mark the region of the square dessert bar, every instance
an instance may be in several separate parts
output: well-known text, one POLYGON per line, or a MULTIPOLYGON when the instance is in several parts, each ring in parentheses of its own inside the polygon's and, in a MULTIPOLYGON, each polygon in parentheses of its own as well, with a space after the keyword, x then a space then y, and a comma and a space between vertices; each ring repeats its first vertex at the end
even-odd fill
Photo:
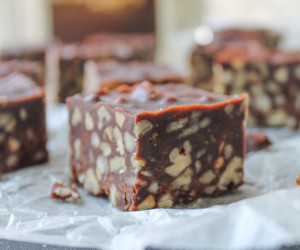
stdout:
POLYGON ((35 46, 21 46, 8 48, 4 48, 1 52, 0 57, 3 60, 12 60, 16 59, 21 60, 36 61, 42 63, 42 65, 45 65, 46 57, 47 46, 45 45, 37 45, 35 46))
POLYGON ((248 124, 256 126, 268 126, 277 127, 286 126, 292 128, 298 128, 300 123, 300 53, 289 53, 277 51, 271 51, 266 49, 259 44, 252 42, 247 44, 242 44, 229 46, 216 57, 215 65, 216 79, 214 87, 215 92, 232 95, 248 92, 250 99, 248 124))
POLYGON ((155 37, 154 33, 125 34, 119 33, 97 33, 87 37, 84 42, 87 44, 102 44, 108 48, 106 49, 113 49, 112 52, 114 53, 108 52, 113 55, 113 57, 119 58, 125 60, 132 58, 143 61, 153 61, 154 57, 156 44, 155 37))
POLYGON ((143 34, 139 35, 129 34, 131 35, 119 34, 100 34, 92 36, 82 43, 76 44, 70 44, 62 45, 59 57, 59 72, 60 72, 58 92, 58 102, 65 102, 66 97, 79 93, 83 90, 83 85, 84 65, 87 60, 101 61, 111 59, 123 61, 138 60, 153 60, 154 54, 155 43, 153 35, 143 34))
POLYGON ((8 172, 19 168, 44 162, 48 159, 48 154, 46 148, 46 143, 47 139, 46 135, 45 114, 45 106, 44 99, 45 95, 44 90, 36 86, 36 84, 29 78, 21 74, 16 73, 5 76, 0 76, 0 172, 8 172))
POLYGON ((43 65, 41 63, 37 62, 22 60, 10 60, 8 61, 0 61, 0 76, 3 76, 11 74, 16 72, 21 73, 25 75, 30 78, 42 88, 45 84, 43 65))
POLYGON ((195 45, 191 53, 190 61, 191 71, 190 79, 189 84, 195 87, 198 87, 207 90, 212 91, 213 69, 214 60, 217 54, 224 49, 225 49, 228 44, 239 41, 241 42, 254 40, 258 42, 263 46, 271 49, 276 48, 279 42, 280 38, 279 34, 273 31, 264 29, 251 30, 230 29, 224 30, 213 32, 214 36, 212 42, 208 44, 199 44, 195 45))
POLYGON ((91 93, 92 91, 96 91, 102 88, 107 88, 112 89, 117 87, 123 84, 132 85, 138 82, 146 80, 156 84, 159 83, 165 83, 169 82, 176 83, 182 83, 186 80, 180 75, 166 66, 149 62, 136 61, 128 62, 121 62, 109 60, 111 61, 107 61, 98 63, 91 61, 87 62, 85 66, 84 81, 84 93, 91 93))
POLYGON ((111 203, 121 209, 126 210, 140 210, 154 208, 170 208, 177 204, 190 202, 200 197, 215 195, 234 190, 243 184, 244 134, 244 123, 248 100, 246 95, 230 97, 217 95, 206 92, 181 84, 152 85, 148 81, 132 86, 125 85, 108 92, 103 90, 84 98, 80 95, 76 95, 67 99, 69 113, 72 178, 83 186, 87 192, 96 195, 108 195, 111 203))

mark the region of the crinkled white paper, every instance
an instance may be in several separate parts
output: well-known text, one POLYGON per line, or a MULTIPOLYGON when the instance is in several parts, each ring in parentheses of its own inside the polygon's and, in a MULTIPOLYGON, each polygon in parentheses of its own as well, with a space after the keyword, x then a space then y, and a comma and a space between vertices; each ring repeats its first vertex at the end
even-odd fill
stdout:
POLYGON ((199 200, 191 204, 173 209, 157 209, 134 212, 124 212, 110 206, 107 199, 88 196, 80 189, 83 199, 80 203, 62 202, 50 199, 51 185, 56 181, 69 182, 67 114, 64 106, 51 107, 48 113, 50 163, 24 169, 2 176, 0 183, 0 238, 80 247, 84 246, 105 249, 144 249, 148 247, 179 249, 234 249, 271 248, 300 243, 300 188, 296 187, 295 180, 300 171, 300 132, 281 129, 266 130, 275 144, 266 150, 249 154, 246 159, 245 168, 245 179, 247 183, 234 193, 219 197, 199 200))

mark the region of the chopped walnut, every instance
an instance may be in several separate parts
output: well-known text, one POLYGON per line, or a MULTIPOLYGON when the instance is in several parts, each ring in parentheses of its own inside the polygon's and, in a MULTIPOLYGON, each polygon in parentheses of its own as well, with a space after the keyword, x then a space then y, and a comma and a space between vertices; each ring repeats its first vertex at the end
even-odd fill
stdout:
POLYGON ((71 198, 75 201, 81 199, 80 193, 78 191, 76 185, 72 184, 71 186, 67 186, 62 184, 59 182, 55 182, 52 188, 51 194, 51 198, 54 199, 65 200, 69 198, 71 198))

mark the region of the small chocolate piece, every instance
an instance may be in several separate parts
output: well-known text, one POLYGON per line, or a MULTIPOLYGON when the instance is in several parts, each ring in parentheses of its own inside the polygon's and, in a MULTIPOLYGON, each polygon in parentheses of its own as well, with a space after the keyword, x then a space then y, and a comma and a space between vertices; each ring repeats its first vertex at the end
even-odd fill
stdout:
POLYGON ((104 33, 89 37, 84 43, 62 45, 59 58, 59 68, 60 74, 58 96, 58 102, 65 102, 66 97, 79 93, 83 90, 83 83, 84 65, 87 60, 92 60, 97 62, 111 59, 123 61, 140 60, 153 60, 155 44, 154 37, 152 34, 143 34, 139 35, 131 34, 108 34, 104 33))
POLYGON ((44 162, 48 160, 48 154, 46 148, 46 143, 47 139, 46 135, 45 112, 45 106, 44 99, 45 95, 44 90, 40 88, 29 78, 21 74, 16 73, 5 76, 0 76, 0 168, 1 172, 8 172, 19 168, 44 162))
POLYGON ((298 185, 300 185, 300 173, 298 176, 297 174, 296 183, 298 185))
POLYGON ((225 49, 229 45, 234 42, 236 43, 239 42, 255 41, 267 48, 271 48, 272 49, 277 47, 280 37, 278 33, 268 30, 264 29, 250 30, 230 29, 228 30, 223 30, 214 32, 214 39, 210 44, 206 45, 195 45, 191 53, 190 66, 191 64, 191 75, 189 83, 190 85, 211 91, 213 90, 213 68, 214 60, 218 53, 225 49))
POLYGON ((106 90, 84 97, 76 95, 67 99, 69 114, 71 157, 70 163, 71 167, 72 180, 81 184, 88 193, 95 195, 108 194, 111 203, 121 209, 126 210, 142 210, 156 207, 169 208, 176 204, 190 202, 200 197, 215 195, 234 190, 243 184, 244 134, 244 123, 248 100, 247 95, 230 97, 217 95, 192 88, 182 84, 173 84, 153 85, 149 82, 143 82, 133 86, 126 85, 110 91, 106 90), (127 101, 120 102, 120 97, 127 101))
POLYGON ((260 132, 246 132, 246 153, 248 153, 254 151, 258 151, 266 148, 271 145, 272 145, 272 143, 267 136, 263 131, 258 131, 260 132))
POLYGON ((51 198, 54 199, 65 200, 69 198, 71 198, 75 201, 76 201, 81 198, 80 194, 77 189, 76 185, 72 184, 71 186, 67 186, 62 184, 59 182, 55 182, 52 188, 51 194, 51 198))
POLYGON ((16 72, 21 73, 29 77, 30 78, 41 87, 45 86, 44 81, 44 71, 42 63, 29 61, 21 60, 9 60, 11 61, 6 61, 0 62, 0 76, 5 76, 16 72))
POLYGON ((168 67, 150 62, 142 62, 138 61, 126 62, 109 61, 97 63, 92 61, 88 61, 85 68, 84 93, 90 93, 104 87, 111 89, 115 88, 123 84, 132 85, 138 82, 142 81, 147 80, 155 84, 171 82, 176 83, 182 83, 186 80, 184 78, 170 69, 168 67))

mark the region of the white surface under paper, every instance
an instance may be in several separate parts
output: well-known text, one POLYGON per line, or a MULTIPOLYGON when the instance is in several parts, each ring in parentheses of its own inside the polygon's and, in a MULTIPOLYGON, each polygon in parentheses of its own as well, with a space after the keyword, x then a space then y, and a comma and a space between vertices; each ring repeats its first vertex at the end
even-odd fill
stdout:
POLYGON ((63 202, 50 199, 51 185, 56 181, 69 183, 67 114, 64 106, 50 108, 48 114, 50 163, 24 169, 2 176, 0 183, 0 238, 38 242, 48 244, 58 244, 68 246, 82 246, 106 249, 144 249, 148 246, 159 248, 184 249, 231 249, 276 248, 283 245, 300 244, 300 188, 296 187, 295 180, 300 171, 300 132, 281 129, 269 129, 267 132, 275 144, 264 151, 251 153, 246 157, 245 168, 245 179, 247 183, 234 193, 219 197, 199 200, 191 204, 171 209, 156 209, 134 212, 124 212, 112 207, 107 199, 88 196, 80 189, 83 199, 79 203, 63 202))

